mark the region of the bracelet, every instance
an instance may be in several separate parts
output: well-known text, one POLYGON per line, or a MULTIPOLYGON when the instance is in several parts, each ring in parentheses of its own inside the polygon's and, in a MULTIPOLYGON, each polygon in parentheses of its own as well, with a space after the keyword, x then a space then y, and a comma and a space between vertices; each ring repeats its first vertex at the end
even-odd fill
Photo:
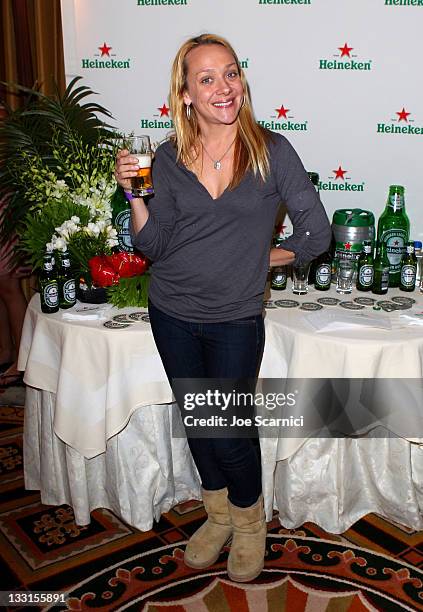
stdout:
POLYGON ((134 197, 131 191, 128 191, 124 190, 124 193, 127 200, 130 201, 134 199, 134 197))

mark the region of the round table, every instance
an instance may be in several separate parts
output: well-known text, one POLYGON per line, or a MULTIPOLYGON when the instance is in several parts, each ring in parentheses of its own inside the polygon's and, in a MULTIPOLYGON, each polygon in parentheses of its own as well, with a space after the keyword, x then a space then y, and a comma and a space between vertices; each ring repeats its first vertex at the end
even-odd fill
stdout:
MULTIPOLYGON (((109 507, 131 524, 142 529, 150 529, 153 520, 180 500, 201 497, 198 476, 185 440, 172 437, 172 415, 177 410, 147 321, 140 321, 122 329, 108 329, 102 324, 116 315, 143 309, 114 310, 108 304, 88 311, 79 302, 74 308, 51 315, 41 313, 37 294, 29 304, 24 325, 18 367, 26 372, 27 395, 25 417, 25 478, 27 487, 41 490, 43 502, 51 504, 69 503, 74 507, 77 523, 87 524, 91 510, 97 507, 109 507)), ((283 526, 294 528, 306 521, 313 521, 329 531, 340 533, 370 511, 415 528, 423 528, 423 451, 419 445, 399 438, 333 439, 306 439, 284 437, 261 438, 263 486, 267 517, 271 519, 273 507, 278 508, 283 526)), ((368 307, 358 312, 345 311, 338 306, 325 308, 316 313, 294 308, 265 308, 266 345, 259 378, 421 377, 423 370, 423 331, 418 315, 423 309, 423 296, 413 293, 416 305, 409 311, 386 313, 368 307), (364 313, 369 320, 359 319, 364 313)), ((311 289, 307 296, 295 297, 289 290, 271 293, 271 300, 294 299, 301 303, 337 294, 332 290, 322 293, 311 289)), ((391 289, 387 297, 401 293, 391 289)), ((348 301, 359 295, 355 291, 348 301)))

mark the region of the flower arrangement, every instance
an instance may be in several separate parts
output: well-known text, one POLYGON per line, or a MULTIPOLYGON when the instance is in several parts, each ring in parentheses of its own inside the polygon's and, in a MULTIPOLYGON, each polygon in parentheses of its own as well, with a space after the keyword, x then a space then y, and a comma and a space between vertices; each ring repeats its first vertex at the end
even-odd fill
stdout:
POLYGON ((41 268, 43 256, 46 250, 69 251, 74 266, 78 268, 85 281, 91 284, 89 261, 92 257, 101 254, 110 255, 113 249, 118 243, 116 230, 112 223, 112 207, 111 202, 117 188, 113 173, 115 154, 114 147, 105 147, 103 140, 86 145, 79 136, 72 135, 66 145, 53 138, 51 153, 57 164, 54 169, 48 168, 39 155, 25 156, 26 164, 21 170, 21 176, 28 186, 26 195, 30 205, 22 223, 21 240, 21 247, 28 255, 35 270, 41 268), (59 177, 66 167, 64 179, 59 177), (69 146, 72 151, 72 161, 69 157, 69 146))
MULTIPOLYGON (((7 213, 0 227, 0 240, 7 240, 16 227, 20 236, 19 249, 31 263, 34 271, 40 271, 45 251, 69 251, 73 269, 80 278, 82 288, 90 288, 102 282, 101 276, 94 277, 98 258, 111 258, 119 240, 113 222, 113 200, 122 196, 113 174, 116 154, 122 136, 98 119, 97 114, 111 115, 105 108, 93 103, 81 103, 84 98, 94 93, 86 86, 76 87, 78 76, 70 84, 63 96, 47 97, 35 90, 18 87, 29 95, 25 110, 11 112, 0 128, 0 194, 11 194, 7 213)), ((138 300, 137 305, 146 305, 148 278, 141 277, 149 265, 143 257, 143 264, 129 268, 119 267, 113 271, 113 283, 107 282, 99 286, 114 285, 109 297, 112 302, 120 306, 126 305, 124 295, 131 295, 131 303, 138 300), (120 289, 121 278, 126 280, 120 289)))

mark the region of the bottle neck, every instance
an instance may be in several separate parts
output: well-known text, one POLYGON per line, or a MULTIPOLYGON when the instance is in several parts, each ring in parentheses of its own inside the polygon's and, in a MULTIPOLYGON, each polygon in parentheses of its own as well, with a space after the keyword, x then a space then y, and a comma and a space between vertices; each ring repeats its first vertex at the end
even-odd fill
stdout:
POLYGON ((378 255, 380 258, 384 258, 386 255, 386 247, 384 243, 379 244, 378 255))
POLYGON ((405 205, 404 197, 403 195, 398 193, 393 193, 395 194, 390 194, 388 198, 387 207, 388 209, 394 212, 401 211, 404 209, 405 205))

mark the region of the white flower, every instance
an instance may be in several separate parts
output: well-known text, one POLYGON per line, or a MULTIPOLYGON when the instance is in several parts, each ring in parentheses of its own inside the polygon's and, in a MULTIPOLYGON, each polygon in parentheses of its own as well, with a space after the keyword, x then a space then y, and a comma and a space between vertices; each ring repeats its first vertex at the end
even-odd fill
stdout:
POLYGON ((117 237, 117 231, 112 225, 108 225, 110 226, 107 226, 106 231, 107 237, 111 239, 116 239, 117 237))
POLYGON ((57 180, 53 182, 50 196, 56 199, 61 199, 65 193, 69 192, 69 188, 65 181, 63 180, 57 180))
POLYGON ((111 238, 107 239, 106 243, 108 247, 113 248, 113 247, 118 245, 119 243, 117 239, 114 239, 111 238))
POLYGON ((97 223, 89 222, 86 227, 85 230, 89 235, 92 235, 96 237, 99 235, 101 230, 100 229, 97 223))
POLYGON ((66 241, 62 238, 53 236, 52 241, 54 251, 55 250, 66 251, 67 249, 67 245, 66 241), (53 239, 56 238, 56 240, 53 239))
POLYGON ((50 252, 54 250, 53 243, 54 242, 50 242, 46 243, 45 247, 48 252, 50 252))
POLYGON ((70 237, 79 230, 78 226, 72 219, 78 219, 78 217, 73 217, 71 220, 66 221, 60 226, 55 228, 56 232, 63 238, 68 241, 70 237))
POLYGON ((80 219, 79 217, 74 215, 74 216, 71 217, 71 221, 75 224, 80 224, 80 219))

